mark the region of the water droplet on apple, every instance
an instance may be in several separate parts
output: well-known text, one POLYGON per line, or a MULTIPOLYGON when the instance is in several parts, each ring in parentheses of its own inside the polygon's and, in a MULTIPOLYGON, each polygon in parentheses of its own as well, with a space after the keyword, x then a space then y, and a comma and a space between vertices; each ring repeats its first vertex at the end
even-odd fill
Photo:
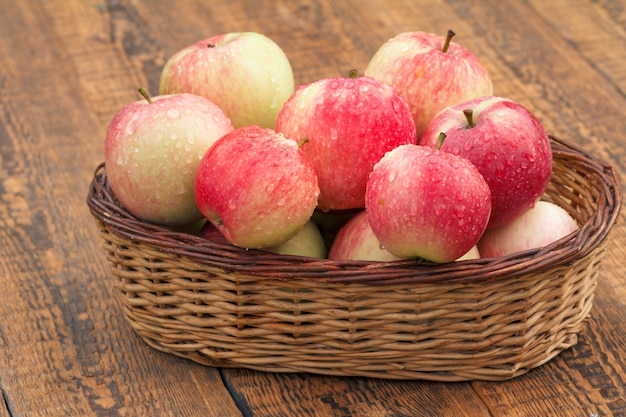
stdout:
POLYGON ((330 88, 333 89, 337 89, 339 87, 339 83, 336 81, 332 81, 329 85, 330 88))
POLYGON ((369 86, 365 85, 360 85, 359 88, 360 91, 364 93, 368 92, 369 90, 369 86))
POLYGON ((167 115, 170 119, 176 119, 180 117, 180 113, 177 109, 171 108, 169 109, 168 109, 166 113, 167 115))
MULTIPOLYGON (((272 97, 272 101, 270 105, 270 109, 273 110, 275 110, 279 105, 279 96, 280 95, 276 94, 272 97)), ((275 89, 278 94, 279 90, 279 89, 275 89)))
POLYGON ((233 210, 234 209, 236 208, 236 202, 234 200, 230 199, 227 204, 229 209, 233 210))
POLYGON ((385 246, 381 243, 379 243, 379 246, 380 250, 384 250, 382 251, 386 250, 385 246))
POLYGON ((531 153, 524 153, 524 157, 531 163, 534 163, 536 160, 536 155, 531 153))
POLYGON ((131 136, 129 135, 133 135, 135 132, 135 127, 134 123, 130 122, 126 127, 124 131, 125 134, 131 136))
POLYGON ((396 179, 397 175, 395 172, 390 172, 387 177, 387 179, 389 182, 393 182, 396 179))
MULTIPOLYGON (((206 113, 210 113, 211 110, 209 104, 204 102, 198 102, 194 107, 194 109, 200 110, 206 113)), ((194 110, 192 109, 188 109, 192 111, 194 110)))
POLYGON ((454 213, 459 219, 464 217, 465 215, 465 211, 466 207, 463 205, 457 205, 454 210, 454 213))
POLYGON ((331 128, 330 131, 330 139, 335 140, 337 140, 338 136, 338 133, 336 128, 331 128))

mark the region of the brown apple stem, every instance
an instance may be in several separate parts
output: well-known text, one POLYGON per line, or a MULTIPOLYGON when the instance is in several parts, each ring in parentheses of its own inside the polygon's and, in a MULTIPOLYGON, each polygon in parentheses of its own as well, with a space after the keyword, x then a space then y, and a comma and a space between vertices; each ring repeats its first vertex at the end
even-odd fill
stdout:
POLYGON ((448 30, 447 34, 443 47, 442 51, 445 53, 447 53, 452 39, 455 35, 456 33, 452 30, 448 30))
POLYGON ((215 46, 215 44, 213 44, 209 43, 208 45, 207 43, 207 48, 214 48, 215 46))
POLYGON ((148 103, 152 103, 152 99, 151 97, 145 89, 145 88, 141 87, 143 88, 139 88, 138 91, 146 100, 148 103))
POLYGON ((303 146, 303 145, 309 141, 309 138, 307 137, 302 138, 299 142, 297 142, 299 148, 303 146))
POLYGON ((463 111, 463 115, 464 114, 468 123, 468 127, 474 127, 476 126, 473 118, 473 113, 472 109, 466 109, 464 110, 463 111))
POLYGON ((437 150, 441 150, 440 149, 446 137, 446 135, 444 132, 440 132, 438 139, 438 141, 436 147, 437 150))

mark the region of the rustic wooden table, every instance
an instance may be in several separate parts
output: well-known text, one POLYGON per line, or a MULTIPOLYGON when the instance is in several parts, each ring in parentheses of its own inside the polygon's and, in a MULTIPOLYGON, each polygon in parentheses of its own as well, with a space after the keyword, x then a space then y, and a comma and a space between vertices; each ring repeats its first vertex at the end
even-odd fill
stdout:
POLYGON ((457 32, 456 40, 479 56, 491 72, 497 95, 509 97, 529 106, 550 132, 579 146, 617 169, 622 179, 626 178, 626 5, 623 0, 496 1, 410 0, 193 1, 85 0, 0 0, 0 287, 0 416, 410 416, 626 416, 626 252, 626 225, 620 220, 610 235, 592 313, 580 335, 578 344, 544 365, 507 382, 470 382, 448 383, 265 373, 242 369, 214 369, 156 351, 140 340, 123 318, 112 287, 110 271, 85 199, 95 166, 103 159, 103 133, 116 110, 137 98, 139 85, 157 92, 160 71, 167 58, 183 46, 218 33, 245 30, 265 33, 282 46, 292 63, 298 84, 363 68, 376 49, 390 37, 403 31, 420 30, 442 33, 451 28, 457 32))

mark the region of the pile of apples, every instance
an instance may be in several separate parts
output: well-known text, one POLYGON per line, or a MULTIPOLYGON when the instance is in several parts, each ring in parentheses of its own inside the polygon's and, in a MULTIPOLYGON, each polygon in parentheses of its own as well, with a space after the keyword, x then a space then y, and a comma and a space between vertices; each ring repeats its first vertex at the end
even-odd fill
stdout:
POLYGON ((280 47, 266 36, 255 32, 229 33, 197 42, 172 55, 162 70, 158 95, 152 97, 143 89, 138 90, 145 97, 122 108, 112 119, 105 137, 105 167, 113 193, 127 210, 144 221, 193 232, 217 242, 278 253, 341 260, 393 261, 398 259, 419 258, 439 263, 471 258, 501 256, 531 248, 542 247, 576 230, 578 225, 563 208, 541 200, 552 174, 552 153, 548 135, 536 117, 520 103, 494 95, 490 75, 475 55, 451 40, 455 32, 449 31, 446 37, 424 32, 405 32, 385 42, 370 60, 362 76, 329 77, 296 87, 290 62, 280 47))

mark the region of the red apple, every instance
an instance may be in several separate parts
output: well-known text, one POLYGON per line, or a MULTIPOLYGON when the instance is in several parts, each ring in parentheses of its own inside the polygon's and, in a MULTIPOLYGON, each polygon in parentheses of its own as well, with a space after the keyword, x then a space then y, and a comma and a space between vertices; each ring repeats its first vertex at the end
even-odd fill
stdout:
MULTIPOLYGON (((366 210, 363 210, 352 217, 345 225, 341 227, 329 250, 328 259, 335 260, 356 260, 388 262, 402 259, 392 254, 384 248, 374 233, 370 226, 366 210)), ((455 261, 474 259, 481 258, 476 244, 467 252, 455 261)))
POLYGON ((460 45, 450 41, 455 32, 449 31, 447 38, 435 34, 417 31, 402 33, 384 43, 371 59, 365 71, 365 75, 379 79, 395 87, 407 101, 415 121, 418 137, 422 134, 430 120, 442 109, 453 104, 473 98, 493 94, 492 80, 488 72, 476 56, 460 45))
POLYGON ((395 256, 402 258, 420 257, 435 262, 449 262, 461 257, 475 245, 485 230, 491 211, 491 197, 488 185, 476 167, 467 160, 452 154, 418 145, 402 145, 389 152, 375 165, 368 182, 365 202, 371 228, 383 247, 395 256))
POLYGON ((218 140, 204 156, 198 169, 195 184, 195 194, 198 207, 207 219, 216 226, 229 242, 242 248, 263 248, 278 245, 292 237, 309 221, 316 206, 319 190, 315 170, 299 148, 298 144, 271 129, 257 126, 250 126, 237 129, 218 140))
POLYGON ((544 193, 550 180, 552 169, 552 152, 548 136, 542 125, 532 113, 522 105, 509 99, 499 97, 489 96, 458 103, 443 110, 432 120, 420 140, 420 145, 436 147, 440 134, 444 133, 446 137, 440 149, 470 160, 478 169, 485 178, 490 187, 492 196, 492 214, 488 227, 495 227, 508 223, 532 207, 544 193))
POLYGON ((197 169, 203 156, 215 141, 233 129, 230 121, 218 106, 205 98, 189 94, 149 97, 145 99, 130 103, 121 109, 113 118, 106 133, 104 156, 107 174, 112 190, 120 202, 129 212, 146 221, 171 226, 178 226, 190 223, 203 217, 194 203, 194 182, 197 169))
POLYGON ((495 257, 504 256, 529 249, 542 248, 568 235, 578 229, 578 224, 569 214, 566 210, 556 204, 545 201, 538 201, 535 206, 516 219, 505 225, 487 230, 479 241, 478 246, 483 257, 495 257))
POLYGON ((215 243, 226 245, 231 245, 231 244, 222 233, 214 224, 209 221, 206 221, 198 233, 198 236, 211 241, 215 243))
POLYGON ((401 259, 383 248, 380 242, 373 232, 369 223, 367 212, 364 210, 355 215, 344 225, 339 230, 336 237, 331 246, 328 255, 328 259, 335 260, 354 260, 377 261, 387 262, 401 259))
POLYGON ((160 80, 160 94, 167 94, 184 92, 197 94, 209 98, 219 106, 232 121, 235 128, 256 124, 263 127, 274 128, 276 118, 285 101, 294 92, 294 78, 291 65, 283 50, 272 40, 266 36, 255 32, 240 32, 223 34, 199 41, 182 49, 170 58, 163 68, 160 80))
POLYGON ((308 140, 302 147, 303 152, 312 162, 317 172, 320 188, 319 209, 323 211, 363 208, 367 178, 374 164, 388 151, 401 144, 416 143, 415 127, 407 104, 393 88, 369 77, 345 78, 327 78, 305 85, 301 85, 285 104, 277 119, 276 130, 295 141, 308 140))

